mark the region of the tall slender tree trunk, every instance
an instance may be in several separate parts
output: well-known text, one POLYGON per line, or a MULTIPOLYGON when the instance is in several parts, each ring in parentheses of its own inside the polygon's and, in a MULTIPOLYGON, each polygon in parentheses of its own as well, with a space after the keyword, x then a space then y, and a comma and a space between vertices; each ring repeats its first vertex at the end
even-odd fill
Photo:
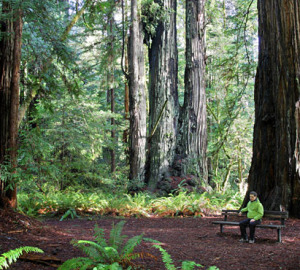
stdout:
MULTIPOLYGON (((10 164, 12 175, 14 171, 15 166, 16 168, 17 156, 18 116, 19 100, 19 86, 20 72, 21 50, 22 28, 23 27, 21 9, 14 10, 8 1, 2 1, 2 12, 8 18, 1 22, 0 60, 0 164, 10 164)), ((10 207, 15 208, 17 205, 17 195, 15 183, 11 183, 6 180, 0 180, 0 208, 10 207), (12 186, 12 188, 7 187, 12 186)))
POLYGON ((130 92, 129 90, 130 108, 130 179, 136 179, 142 182, 144 182, 146 155, 146 104, 145 89, 144 66, 144 55, 143 44, 142 25, 140 16, 141 12, 141 8, 138 4, 139 0, 131 0, 131 22, 129 46, 129 84, 130 92))
MULTIPOLYGON (((123 24, 123 36, 124 34, 123 41, 123 53, 125 60, 124 59, 125 64, 124 69, 125 76, 124 95, 124 103, 125 115, 124 117, 125 121, 130 121, 129 94, 129 81, 128 77, 129 67, 129 37, 126 33, 125 24, 128 24, 128 18, 127 14, 128 6, 127 0, 122 0, 123 24)), ((129 140, 129 136, 130 126, 123 131, 123 141, 126 145, 127 144, 129 140)), ((128 156, 128 161, 129 159, 129 148, 128 146, 128 151, 124 151, 126 152, 126 156, 128 156)), ((123 60, 122 58, 121 61, 123 60)))
MULTIPOLYGON (((107 99, 110 101, 111 114, 115 112, 115 102, 114 75, 114 41, 115 37, 113 31, 114 17, 113 19, 114 4, 114 0, 111 4, 111 9, 108 15, 108 38, 109 42, 108 47, 109 47, 108 66, 108 95, 111 97, 107 99)), ((111 146, 110 151, 111 173, 114 173, 116 170, 115 150, 113 145, 111 146)), ((114 142, 116 138, 115 125, 115 120, 112 116, 111 121, 111 140, 115 146, 114 142)))
POLYGON ((300 61, 300 0, 282 0, 266 1, 258 0, 259 22, 259 60, 255 86, 255 118, 253 152, 253 158, 248 180, 249 184, 248 192, 254 190, 258 191, 261 201, 267 210, 279 210, 281 206, 289 211, 292 215, 300 217, 300 155, 299 151, 300 147, 300 61))
POLYGON ((166 9, 171 11, 168 16, 168 20, 164 22, 160 22, 157 27, 155 36, 153 37, 149 53, 150 76, 149 83, 149 103, 150 113, 149 126, 150 132, 149 152, 147 164, 147 180, 149 189, 154 190, 160 180, 168 176, 169 169, 173 162, 175 154, 175 150, 179 109, 177 84, 178 62, 176 23, 176 0, 162 0, 157 2, 161 4, 166 9), (165 102, 167 102, 165 107, 165 102))
POLYGON ((179 133, 177 147, 180 159, 187 159, 188 164, 189 163, 195 164, 195 168, 201 180, 206 184, 208 180, 208 174, 206 153, 207 147, 207 131, 205 81, 205 0, 191 0, 186 2, 186 58, 185 81, 185 87, 184 104, 181 110, 179 125, 179 133))
MULTIPOLYGON (((129 83, 126 78, 124 89, 124 104, 125 118, 124 116, 125 121, 130 121, 130 117, 129 100, 129 83)), ((123 133, 123 141, 124 143, 128 143, 129 129, 130 128, 126 128, 123 133)), ((128 70, 129 61, 128 63, 128 53, 125 53, 125 71, 126 73, 130 72, 128 70)), ((128 47, 128 38, 125 38, 125 47, 128 47)))

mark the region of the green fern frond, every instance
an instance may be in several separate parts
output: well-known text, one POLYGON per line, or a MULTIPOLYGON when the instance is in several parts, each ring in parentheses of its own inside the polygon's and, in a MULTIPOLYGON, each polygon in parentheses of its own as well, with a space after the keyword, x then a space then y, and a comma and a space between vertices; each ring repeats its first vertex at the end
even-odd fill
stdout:
POLYGON ((98 227, 97 223, 94 228, 95 234, 94 234, 96 242, 101 246, 106 248, 107 244, 105 237, 104 229, 98 227))
POLYGON ((184 261, 183 260, 181 269, 184 270, 192 270, 196 267, 204 267, 200 264, 198 264, 193 261, 184 261))
POLYGON ((161 244, 161 242, 157 240, 149 238, 145 238, 144 236, 143 240, 151 243, 161 244))
POLYGON ((82 244, 81 246, 78 246, 88 257, 94 260, 103 261, 105 260, 104 256, 102 254, 104 253, 99 252, 99 250, 93 246, 90 246, 82 244))
POLYGON ((167 251, 160 246, 158 245, 154 245, 152 246, 156 248, 161 252, 162 256, 162 259, 164 263, 167 270, 176 270, 176 268, 173 263, 173 261, 171 257, 167 252, 167 251))
POLYGON ((60 266, 59 265, 58 270, 67 270, 78 269, 83 270, 88 269, 88 267, 95 265, 95 262, 89 258, 81 257, 76 257, 78 258, 73 258, 66 261, 60 266))
POLYGON ((107 260, 109 258, 106 253, 105 248, 98 244, 92 241, 84 240, 79 240, 78 242, 73 245, 79 247, 85 254, 92 258, 96 258, 99 261, 103 262, 107 260))
POLYGON ((132 253, 137 245, 139 245, 143 239, 143 234, 141 234, 141 235, 133 237, 127 241, 127 242, 123 248, 121 254, 124 258, 125 257, 132 253))
POLYGON ((25 246, 26 247, 22 247, 12 250, 11 250, 5 253, 1 254, 0 259, 0 269, 4 269, 8 268, 10 264, 17 261, 17 260, 22 254, 24 252, 28 253, 31 252, 43 253, 43 250, 40 249, 35 247, 25 246))
POLYGON ((113 226, 110 233, 109 244, 109 245, 117 250, 119 250, 120 247, 123 242, 124 239, 128 237, 124 235, 122 235, 122 231, 125 223, 125 221, 122 221, 115 225, 113 223, 113 226))
POLYGON ((117 250, 115 248, 111 247, 105 247, 105 254, 108 259, 109 262, 112 263, 117 261, 121 258, 120 257, 117 250))
MULTIPOLYGON (((104 270, 121 270, 123 269, 122 266, 120 266, 118 262, 116 262, 110 265, 104 266, 107 268, 103 268, 103 269, 104 270)), ((97 268, 97 270, 99 269, 103 270, 102 269, 102 268, 97 268)))

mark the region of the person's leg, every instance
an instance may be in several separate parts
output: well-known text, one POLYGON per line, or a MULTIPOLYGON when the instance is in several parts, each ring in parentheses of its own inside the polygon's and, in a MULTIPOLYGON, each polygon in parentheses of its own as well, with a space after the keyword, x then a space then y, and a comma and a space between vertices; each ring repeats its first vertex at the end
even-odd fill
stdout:
POLYGON ((261 222, 261 220, 257 220, 253 222, 251 222, 249 223, 250 233, 250 239, 252 243, 252 241, 254 242, 255 233, 255 229, 256 225, 260 224, 261 222))
POLYGON ((247 234, 246 232, 246 228, 249 223, 250 223, 250 219, 246 219, 239 222, 239 223, 241 235, 242 239, 247 240, 248 240, 247 234))

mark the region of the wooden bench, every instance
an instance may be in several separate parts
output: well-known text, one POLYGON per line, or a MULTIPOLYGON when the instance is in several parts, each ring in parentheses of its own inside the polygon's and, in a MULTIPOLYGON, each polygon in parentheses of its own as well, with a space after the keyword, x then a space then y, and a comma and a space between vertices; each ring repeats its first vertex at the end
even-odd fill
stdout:
MULTIPOLYGON (((264 211, 263 222, 255 227, 258 228, 264 228, 275 229, 277 230, 278 242, 282 242, 281 237, 281 229, 285 227, 285 221, 288 217, 288 212, 278 211, 264 211), (272 221, 276 221, 274 225, 272 221), (267 219, 267 224, 266 222, 267 219)), ((223 226, 239 226, 239 222, 237 221, 228 221, 228 217, 231 216, 238 216, 238 214, 239 210, 222 210, 222 215, 224 216, 224 220, 222 221, 214 221, 211 223, 215 224, 220 225, 220 232, 223 233, 223 226)), ((242 215, 245 219, 247 213, 242 213, 242 215)))

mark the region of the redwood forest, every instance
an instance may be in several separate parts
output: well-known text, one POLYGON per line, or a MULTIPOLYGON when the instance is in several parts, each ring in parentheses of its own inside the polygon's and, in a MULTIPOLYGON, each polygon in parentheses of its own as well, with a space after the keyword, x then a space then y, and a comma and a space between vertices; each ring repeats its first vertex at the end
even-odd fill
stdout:
POLYGON ((8 0, 0 0, 0 269, 37 270, 102 269, 138 269, 161 270, 165 269, 254 270, 272 269, 300 270, 300 0, 8 0), (244 241, 241 221, 246 218, 257 221, 254 239, 249 224, 251 240, 244 241), (251 196, 263 206, 262 219, 251 216, 251 196))

